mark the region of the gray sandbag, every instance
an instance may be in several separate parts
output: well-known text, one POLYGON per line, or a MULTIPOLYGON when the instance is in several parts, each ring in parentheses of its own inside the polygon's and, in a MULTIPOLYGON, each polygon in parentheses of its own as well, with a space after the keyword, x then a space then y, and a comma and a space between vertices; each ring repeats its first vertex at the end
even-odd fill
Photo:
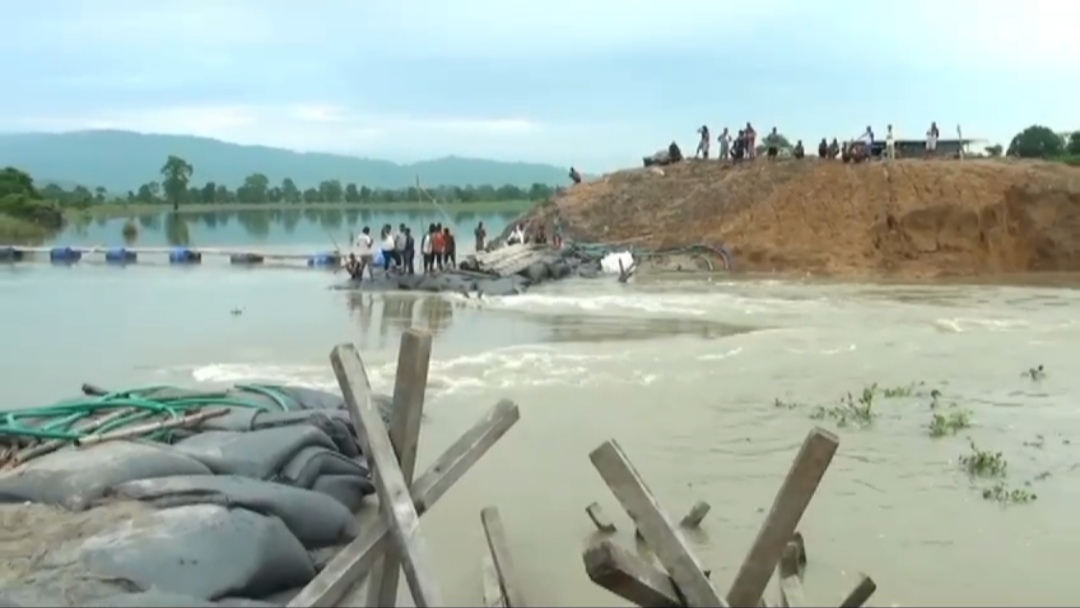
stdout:
POLYGON ((324 475, 317 477, 309 490, 324 494, 341 503, 352 513, 357 512, 363 504, 365 498, 375 492, 372 482, 367 478, 358 477, 354 475, 324 475))
POLYGON ((412 291, 418 289, 418 288, 422 281, 424 276, 423 274, 406 274, 398 276, 397 280, 397 288, 406 291, 412 291))
POLYGON ((228 596, 261 597, 281 590, 304 585, 314 577, 315 569, 311 559, 299 541, 278 518, 264 516, 245 509, 230 509, 209 505, 194 505, 158 511, 132 519, 90 537, 67 543, 44 554, 26 580, 26 584, 56 587, 59 582, 64 584, 74 604, 81 605, 92 599, 108 595, 100 592, 122 581, 133 589, 117 589, 109 592, 156 590, 210 600, 228 596), (93 585, 72 586, 76 581, 93 582, 93 585))
POLYGON ((197 476, 177 476, 126 482, 111 489, 110 494, 124 499, 137 500, 154 504, 163 500, 174 506, 208 503, 244 508, 260 514, 279 518, 307 549, 343 544, 355 538, 357 530, 352 513, 342 504, 325 494, 282 484, 230 475, 201 475, 197 476))
POLYGON ((584 278, 598 278, 601 274, 601 269, 591 265, 584 265, 579 267, 577 271, 577 276, 584 278))
POLYGON ((86 448, 68 448, 31 461, 26 464, 0 476, 0 502, 35 502, 61 506, 71 510, 84 510, 104 495, 108 488, 127 481, 179 475, 203 475, 211 473, 210 469, 198 460, 165 445, 139 442, 113 441, 86 448))
POLYGON ((252 429, 263 429, 300 424, 309 424, 317 428, 326 434, 334 444, 337 451, 350 458, 356 458, 360 456, 360 450, 352 430, 350 417, 347 411, 341 410, 299 410, 286 412, 262 412, 252 420, 252 429))
POLYGON ((524 276, 528 279, 531 284, 536 285, 550 278, 550 272, 548 266, 542 261, 537 261, 525 268, 521 273, 524 276))
POLYGON ((174 449, 206 465, 213 474, 246 476, 258 479, 270 479, 304 447, 319 446, 331 450, 335 449, 333 441, 322 431, 310 425, 297 425, 257 430, 248 432, 232 432, 214 431, 206 432, 184 440, 174 445, 174 449))
POLYGON ((312 488, 318 478, 324 475, 349 475, 366 481, 370 479, 369 470, 357 460, 347 458, 338 453, 319 446, 311 446, 298 451, 288 462, 283 465, 274 480, 303 488, 312 488))
POLYGON ((491 296, 508 296, 520 294, 525 292, 527 288, 527 281, 522 277, 515 275, 510 277, 490 279, 478 281, 476 291, 482 295, 491 296))
POLYGON ((563 259, 557 259, 547 262, 549 275, 555 280, 560 280, 570 276, 573 272, 573 270, 568 262, 563 259))

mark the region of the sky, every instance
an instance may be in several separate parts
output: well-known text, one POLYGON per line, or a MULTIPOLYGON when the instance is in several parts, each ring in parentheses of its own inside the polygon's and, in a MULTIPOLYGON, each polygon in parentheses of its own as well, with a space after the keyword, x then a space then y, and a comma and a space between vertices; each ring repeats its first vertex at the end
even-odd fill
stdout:
POLYGON ((892 123, 899 137, 922 137, 932 119, 948 134, 960 124, 964 135, 1005 144, 1017 131, 1036 122, 1060 131, 1080 129, 1076 100, 1080 99, 1080 3, 1057 0, 816 0, 248 0, 53 0, 6 5, 0 64, 10 83, 0 98, 0 131, 61 131, 107 128, 206 136, 239 143, 342 153, 407 162, 451 155, 574 165, 591 172, 632 165, 674 139, 688 152, 696 146, 696 128, 707 123, 714 131, 751 122, 759 133, 773 128, 814 148, 821 137, 851 138, 870 125, 880 134, 892 123))

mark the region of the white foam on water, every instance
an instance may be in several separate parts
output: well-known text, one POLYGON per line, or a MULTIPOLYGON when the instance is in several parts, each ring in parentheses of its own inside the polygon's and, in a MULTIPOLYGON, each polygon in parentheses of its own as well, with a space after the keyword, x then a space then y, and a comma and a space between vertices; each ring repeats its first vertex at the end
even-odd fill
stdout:
POLYGON ((743 351, 743 347, 736 347, 720 353, 710 353, 698 356, 697 361, 715 361, 727 359, 741 354, 743 351))
POLYGON ((192 378, 199 383, 232 384, 258 382, 288 384, 322 390, 337 390, 337 383, 329 364, 321 366, 313 365, 295 365, 252 363, 217 363, 197 367, 191 371, 192 378))
POLYGON ((707 314, 710 307, 709 298, 714 296, 692 295, 648 295, 644 294, 632 295, 554 295, 535 293, 527 293, 518 295, 501 297, 493 297, 485 299, 488 304, 495 307, 525 311, 548 312, 578 312, 612 314, 623 313, 638 313, 663 314, 681 316, 701 316, 707 314))
POLYGON ((1005 319, 986 319, 957 317, 955 318, 939 318, 934 320, 933 324, 937 329, 949 333, 960 333, 983 330, 992 331, 1003 331, 1032 328, 1032 324, 1027 320, 1005 319))

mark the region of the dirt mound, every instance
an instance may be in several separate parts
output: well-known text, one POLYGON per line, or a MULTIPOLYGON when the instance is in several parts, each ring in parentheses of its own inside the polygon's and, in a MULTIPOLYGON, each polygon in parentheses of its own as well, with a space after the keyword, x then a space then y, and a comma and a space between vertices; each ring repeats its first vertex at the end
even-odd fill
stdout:
POLYGON ((760 161, 733 166, 716 162, 685 162, 669 167, 622 171, 569 188, 548 204, 530 213, 526 221, 548 223, 557 208, 570 236, 580 241, 623 243, 650 249, 677 247, 701 243, 728 247, 739 270, 801 272, 848 276, 894 276, 916 277, 1080 270, 1080 169, 1056 163, 978 160, 907 160, 853 165, 808 159, 773 162, 760 161))

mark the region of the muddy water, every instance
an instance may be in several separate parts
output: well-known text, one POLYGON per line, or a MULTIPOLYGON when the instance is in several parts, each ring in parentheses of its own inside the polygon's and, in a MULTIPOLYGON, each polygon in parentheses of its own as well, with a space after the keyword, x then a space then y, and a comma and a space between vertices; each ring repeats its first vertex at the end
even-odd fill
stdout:
POLYGON ((166 382, 206 384, 262 379, 334 387, 326 357, 332 343, 354 340, 365 352, 376 388, 388 389, 399 331, 411 324, 427 325, 437 332, 420 466, 434 458, 501 396, 519 403, 523 420, 424 518, 426 535, 449 600, 466 605, 479 599, 479 559, 485 549, 478 511, 489 504, 500 507, 526 591, 535 605, 613 605, 613 598, 586 580, 579 555, 592 530, 583 507, 597 499, 621 527, 619 541, 633 545, 628 522, 588 461, 588 453, 606 439, 616 438, 675 518, 702 498, 714 508, 690 541, 722 590, 727 587, 805 434, 817 423, 837 431, 842 445, 801 526, 809 552, 808 594, 819 602, 836 604, 865 570, 880 584, 874 605, 1073 605, 1072 564, 1080 560, 1080 527, 1072 515, 1080 490, 1080 418, 1075 405, 1080 376, 1073 372, 1080 349, 1080 325, 1074 320, 1080 292, 1058 288, 824 285, 755 281, 666 280, 620 286, 611 282, 566 283, 513 298, 476 302, 453 298, 343 294, 325 290, 331 279, 321 273, 213 268, 189 272, 158 268, 41 268, 0 274, 2 334, 21 348, 0 353, 8 407, 36 405, 70 394, 85 379, 112 387, 166 382), (835 420, 812 420, 813 408, 875 383, 884 388, 918 384, 911 396, 874 398, 870 428, 835 428, 835 420), (1003 504, 981 496, 994 481, 971 481, 958 462, 973 443, 1009 462, 1002 484, 1038 495, 1030 504, 1003 504), (937 411, 969 411, 971 426, 945 438, 929 437, 932 389, 942 392, 937 411), (1022 377, 1023 370, 1042 364, 1047 376, 1039 380, 1022 377))

